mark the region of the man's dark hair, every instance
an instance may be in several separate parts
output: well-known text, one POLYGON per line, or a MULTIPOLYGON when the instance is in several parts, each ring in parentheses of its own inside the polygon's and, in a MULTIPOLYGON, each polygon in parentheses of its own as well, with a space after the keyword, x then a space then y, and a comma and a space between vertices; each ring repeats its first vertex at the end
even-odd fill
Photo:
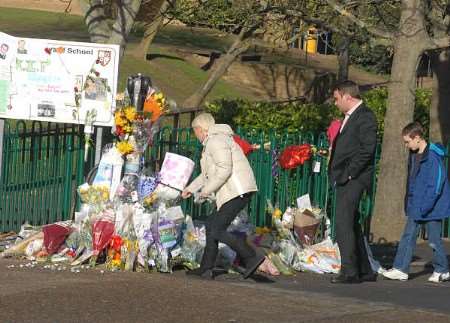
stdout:
POLYGON ((408 136, 411 138, 415 138, 413 137, 419 136, 420 138, 424 138, 424 130, 422 125, 418 122, 412 122, 405 126, 402 131, 402 136, 408 136))
POLYGON ((333 91, 338 91, 342 95, 347 94, 354 98, 361 99, 359 87, 355 82, 348 80, 338 83, 334 86, 333 91))

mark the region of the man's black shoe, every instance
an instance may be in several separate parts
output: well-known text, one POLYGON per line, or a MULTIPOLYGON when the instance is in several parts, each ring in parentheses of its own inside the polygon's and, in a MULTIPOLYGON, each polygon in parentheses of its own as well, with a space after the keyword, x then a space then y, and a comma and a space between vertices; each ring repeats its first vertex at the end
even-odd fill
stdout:
POLYGON ((364 274, 359 277, 362 282, 376 282, 377 280, 377 274, 375 273, 372 273, 368 274, 364 274))
POLYGON ((265 256, 263 255, 256 255, 253 259, 246 264, 246 269, 244 273, 243 274, 243 278, 246 279, 248 278, 255 272, 265 259, 265 256))
POLYGON ((215 276, 213 271, 212 269, 208 269, 196 268, 198 269, 191 270, 186 272, 186 276, 187 275, 203 279, 208 280, 214 280, 215 276))
POLYGON ((350 276, 338 275, 338 276, 331 278, 331 283, 336 284, 356 284, 361 283, 361 281, 359 277, 355 276, 350 276))

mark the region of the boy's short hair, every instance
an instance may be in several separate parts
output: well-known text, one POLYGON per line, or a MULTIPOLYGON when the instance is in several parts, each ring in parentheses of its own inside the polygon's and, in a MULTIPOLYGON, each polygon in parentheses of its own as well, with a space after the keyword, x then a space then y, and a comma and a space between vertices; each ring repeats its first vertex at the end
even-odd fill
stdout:
POLYGON ((338 83, 333 87, 333 91, 337 91, 341 93, 341 95, 346 94, 347 94, 354 98, 361 99, 359 87, 355 82, 348 80, 338 83))
POLYGON ((193 128, 198 127, 203 129, 207 131, 209 128, 210 127, 214 125, 215 123, 214 117, 209 113, 202 113, 195 117, 195 118, 192 122, 192 126, 193 128))
POLYGON ((424 138, 424 129, 422 125, 418 122, 412 122, 405 126, 402 131, 402 136, 408 136, 411 138, 415 138, 413 137, 419 136, 420 138, 424 138))

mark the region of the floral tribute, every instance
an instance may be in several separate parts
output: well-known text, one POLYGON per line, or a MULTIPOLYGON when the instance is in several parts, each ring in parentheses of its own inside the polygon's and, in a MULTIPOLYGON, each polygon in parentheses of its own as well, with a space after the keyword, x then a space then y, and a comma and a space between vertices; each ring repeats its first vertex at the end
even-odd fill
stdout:
POLYGON ((306 161, 310 160, 313 155, 327 156, 328 152, 326 149, 319 149, 313 145, 307 144, 300 145, 294 145, 286 147, 282 153, 280 154, 279 161, 280 166, 284 169, 294 169, 299 166, 303 165, 306 161))
POLYGON ((138 152, 142 153, 151 141, 153 135, 157 129, 158 120, 167 111, 166 99, 162 93, 151 90, 145 101, 143 111, 139 111, 133 106, 129 105, 127 98, 123 95, 118 95, 118 107, 114 114, 114 133, 117 137, 116 147, 122 155, 127 155, 134 152, 138 152))

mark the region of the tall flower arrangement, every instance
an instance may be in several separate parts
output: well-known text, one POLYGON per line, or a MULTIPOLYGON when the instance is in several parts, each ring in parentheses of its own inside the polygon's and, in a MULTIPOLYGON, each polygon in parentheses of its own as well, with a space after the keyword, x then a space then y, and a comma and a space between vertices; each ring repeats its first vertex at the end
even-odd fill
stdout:
POLYGON ((121 154, 125 156, 135 152, 142 153, 149 144, 157 126, 160 118, 167 110, 166 99, 162 93, 151 90, 145 101, 143 111, 137 111, 136 107, 130 105, 129 100, 125 95, 120 95, 118 101, 117 108, 114 114, 114 133, 117 137, 116 147, 121 154))

